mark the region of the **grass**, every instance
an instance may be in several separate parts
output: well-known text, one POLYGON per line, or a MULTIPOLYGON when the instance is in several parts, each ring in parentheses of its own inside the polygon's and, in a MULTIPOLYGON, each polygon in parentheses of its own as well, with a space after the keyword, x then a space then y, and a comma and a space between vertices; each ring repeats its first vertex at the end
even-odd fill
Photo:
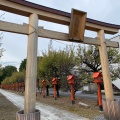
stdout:
POLYGON ((16 112, 20 110, 8 100, 0 93, 0 120, 15 120, 16 118, 16 112))
POLYGON ((47 96, 44 98, 43 99, 42 95, 38 94, 37 97, 37 101, 38 101, 42 103, 56 107, 60 109, 61 109, 77 114, 84 117, 88 118, 92 120, 96 117, 95 116, 102 114, 102 113, 99 112, 99 109, 97 105, 97 101, 95 100, 88 99, 82 98, 76 98, 75 103, 73 106, 71 103, 70 97, 61 97, 56 100, 54 100, 53 96, 47 96), (81 106, 77 103, 82 102, 88 105, 90 106, 88 107, 81 106))

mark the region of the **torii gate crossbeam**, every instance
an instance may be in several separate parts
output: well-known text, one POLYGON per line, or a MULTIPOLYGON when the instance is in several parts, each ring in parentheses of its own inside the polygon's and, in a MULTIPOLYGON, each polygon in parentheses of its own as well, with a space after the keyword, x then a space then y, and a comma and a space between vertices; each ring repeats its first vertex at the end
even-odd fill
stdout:
MULTIPOLYGON (((45 29, 42 27, 38 27, 38 37, 48 38, 52 39, 65 41, 69 42, 73 42, 87 44, 100 46, 100 42, 98 38, 96 38, 84 37, 84 41, 83 42, 76 40, 77 41, 73 40, 69 40, 69 34, 60 32, 53 31, 45 29)), ((22 24, 24 25, 12 23, 1 21, 0 22, 0 30, 3 31, 14 33, 22 34, 25 35, 29 35, 29 25, 27 24, 22 24)), ((107 39, 106 40, 106 46, 108 47, 119 48, 119 43, 117 42, 111 41, 107 39)))

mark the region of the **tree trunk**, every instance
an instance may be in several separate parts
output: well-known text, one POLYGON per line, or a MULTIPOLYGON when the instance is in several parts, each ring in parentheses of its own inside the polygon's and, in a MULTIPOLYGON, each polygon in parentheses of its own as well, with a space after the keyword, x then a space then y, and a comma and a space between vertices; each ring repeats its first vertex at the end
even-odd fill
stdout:
POLYGON ((47 85, 46 88, 46 96, 49 96, 49 85, 47 85))
POLYGON ((60 97, 59 92, 59 85, 58 84, 56 85, 57 97, 60 97))

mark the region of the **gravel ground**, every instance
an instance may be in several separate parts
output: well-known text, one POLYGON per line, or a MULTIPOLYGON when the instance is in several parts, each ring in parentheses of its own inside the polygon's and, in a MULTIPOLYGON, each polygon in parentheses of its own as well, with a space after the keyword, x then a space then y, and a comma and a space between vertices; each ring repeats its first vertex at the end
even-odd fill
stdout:
MULTIPOLYGON (((36 108, 41 111, 41 120, 90 120, 84 117, 82 117, 73 113, 60 109, 59 108, 48 105, 42 104, 44 103, 36 102, 36 108)), ((13 103, 20 109, 23 109, 24 107, 24 97, 16 94, 14 93, 13 93, 3 90, 0 89, 0 92, 8 99, 13 103)))
POLYGON ((97 116, 96 116, 94 120, 106 120, 103 115, 99 115, 97 116))
MULTIPOLYGON (((102 112, 101 114, 98 109, 98 106, 96 106, 96 101, 94 100, 82 98, 78 99, 78 97, 75 102, 75 105, 71 105, 71 102, 69 97, 61 97, 56 100, 54 100, 53 96, 49 96, 48 98, 48 96, 45 98, 41 97, 43 96, 39 94, 37 96, 37 101, 41 103, 42 103, 47 106, 48 105, 58 108, 62 110, 65 110, 74 114, 74 113, 80 116, 82 116, 86 118, 89 118, 91 120, 105 120, 102 112), (87 108, 86 108, 82 106, 78 105, 78 102, 82 102, 89 105, 91 107, 87 108)), ((24 93, 13 92, 16 93, 20 95, 24 95, 24 93)), ((1 120, 8 120, 6 119, 0 119, 1 120)), ((13 120, 15 119, 11 119, 9 120, 13 120)), ((23 108, 23 105, 19 105, 22 106, 23 108)), ((15 112, 16 114, 16 111, 15 112)))
POLYGON ((43 98, 39 93, 37 96, 37 101, 40 101, 42 103, 57 107, 58 108, 74 113, 79 115, 90 119, 91 120, 104 120, 103 113, 99 112, 99 107, 97 105, 97 101, 95 100, 83 98, 76 98, 75 103, 74 105, 71 105, 71 102, 70 97, 63 97, 63 96, 59 98, 56 100, 54 100, 53 96, 46 96, 46 98, 43 98), (84 103, 88 105, 89 105, 89 107, 85 107, 78 104, 80 102, 84 103))
POLYGON ((12 103, 8 100, 0 93, 0 120, 15 120, 16 119, 15 116, 16 118, 16 113, 18 110, 18 108, 14 105, 12 104, 14 103, 12 103))

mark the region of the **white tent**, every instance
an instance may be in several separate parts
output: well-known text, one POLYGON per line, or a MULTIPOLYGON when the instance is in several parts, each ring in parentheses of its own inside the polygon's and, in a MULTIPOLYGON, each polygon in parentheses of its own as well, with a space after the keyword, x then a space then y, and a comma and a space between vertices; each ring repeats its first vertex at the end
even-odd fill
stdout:
POLYGON ((114 84, 119 90, 120 88, 120 79, 115 79, 117 80, 111 82, 114 84))

